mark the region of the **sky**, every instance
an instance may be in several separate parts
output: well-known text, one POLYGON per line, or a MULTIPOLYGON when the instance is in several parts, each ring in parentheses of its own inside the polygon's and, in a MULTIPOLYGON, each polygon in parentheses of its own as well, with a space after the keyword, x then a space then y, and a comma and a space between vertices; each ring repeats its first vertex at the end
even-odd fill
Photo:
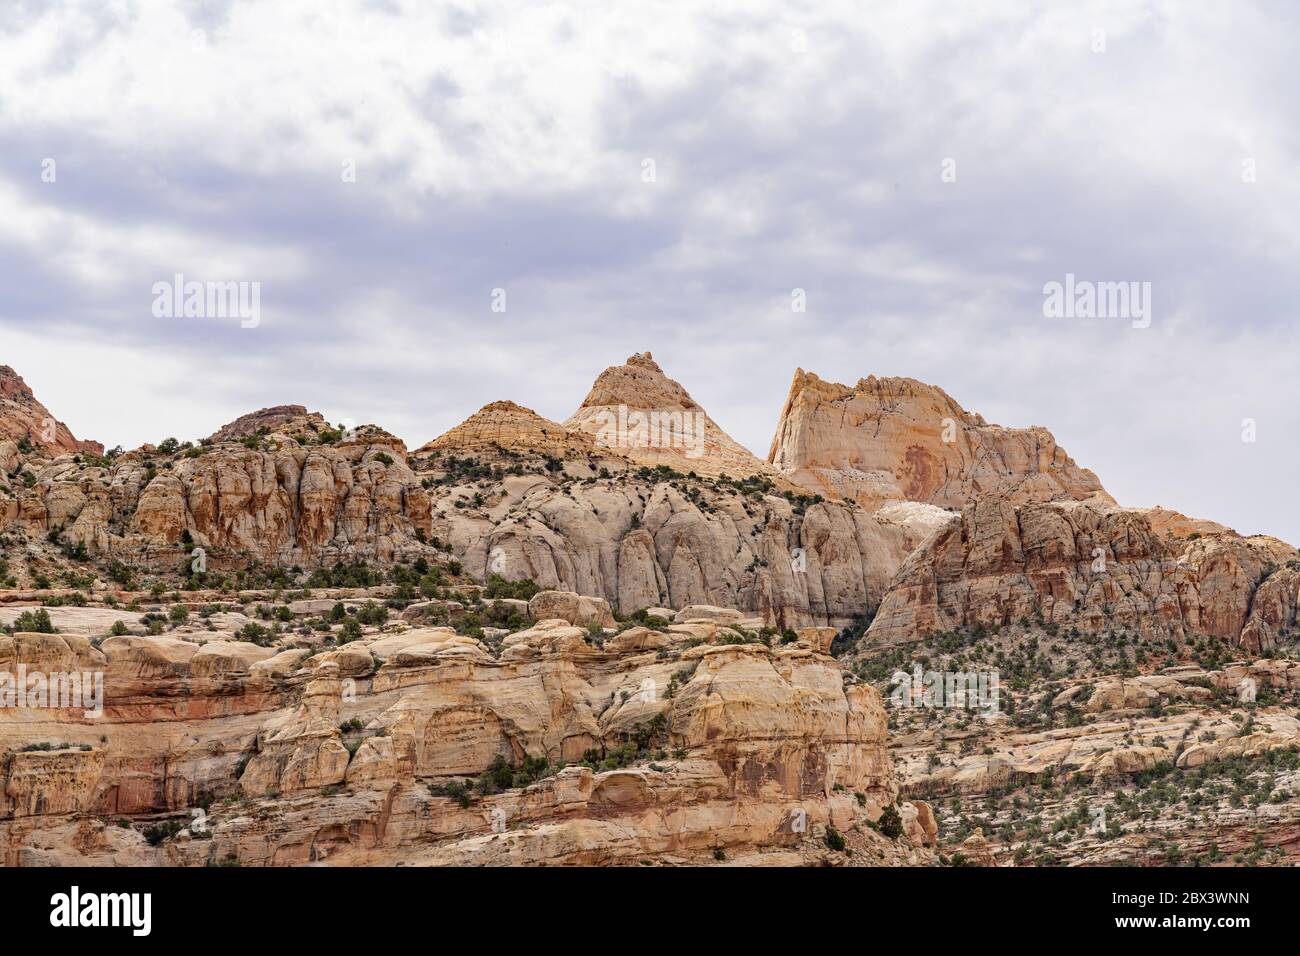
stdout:
POLYGON ((646 349, 738 440, 765 457, 796 366, 849 385, 868 375, 907 375, 938 386, 993 423, 1043 426, 1124 505, 1167 507, 1300 544, 1300 321, 1300 100, 1294 78, 1300 11, 1286 2, 940 2, 492 3, 103 1, 0 4, 0 356, 77 435, 127 447, 172 436, 191 440, 256 407, 299 402, 335 421, 375 422, 418 447, 492 400, 509 398, 560 421, 573 412, 600 371, 646 349), (1146 314, 1050 315, 1044 289, 1067 278, 1150 290, 1146 314), (158 300, 175 277, 257 290, 257 316, 192 315, 158 300))

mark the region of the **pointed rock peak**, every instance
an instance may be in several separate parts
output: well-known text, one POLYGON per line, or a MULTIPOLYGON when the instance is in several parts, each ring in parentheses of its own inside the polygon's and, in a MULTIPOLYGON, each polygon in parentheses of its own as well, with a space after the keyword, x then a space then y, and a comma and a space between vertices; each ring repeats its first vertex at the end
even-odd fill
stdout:
POLYGON ((630 408, 651 409, 698 410, 699 406, 681 384, 667 377, 648 351, 632 355, 625 364, 608 368, 599 375, 580 408, 626 405, 630 408))
POLYGON ((25 443, 35 448, 42 448, 55 455, 67 453, 85 453, 104 455, 103 445, 94 441, 76 439, 66 425, 54 418, 52 414, 35 396, 31 389, 14 369, 6 365, 0 367, 0 441, 10 440, 20 444, 25 443))
POLYGON ((447 432, 416 450, 417 455, 438 452, 481 452, 497 450, 519 453, 560 454, 576 451, 586 453, 594 445, 588 436, 571 432, 564 427, 513 401, 504 400, 490 403, 447 432))
POLYGON ((980 494, 1003 493, 1017 502, 1094 499, 1114 504, 1093 472, 1077 466, 1045 427, 1009 428, 987 424, 981 415, 969 413, 940 388, 910 378, 867 376, 852 387, 826 381, 801 369, 796 372, 767 460, 796 482, 823 492, 848 497, 874 510, 886 502, 914 501, 958 509, 980 494))
POLYGON ((632 355, 624 365, 609 367, 600 374, 578 410, 564 424, 566 428, 589 435, 597 447, 608 448, 646 466, 666 465, 679 471, 711 476, 727 475, 737 479, 759 474, 773 479, 783 489, 791 486, 786 479, 724 432, 680 383, 667 376, 648 351, 632 355))

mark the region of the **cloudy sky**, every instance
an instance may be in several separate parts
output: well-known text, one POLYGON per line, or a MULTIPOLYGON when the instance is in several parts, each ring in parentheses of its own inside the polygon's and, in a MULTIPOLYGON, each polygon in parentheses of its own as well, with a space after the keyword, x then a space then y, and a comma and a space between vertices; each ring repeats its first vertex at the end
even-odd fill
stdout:
POLYGON ((559 420, 573 411, 600 369, 647 349, 738 439, 763 456, 796 365, 848 384, 870 374, 916 376, 1003 425, 1043 424, 1125 504, 1166 506, 1300 542, 1295 476, 1300 473, 1300 103, 1294 77, 1300 15, 1290 3, 990 3, 925 2, 491 3, 102 1, 0 4, 0 355, 76 433, 111 445, 203 436, 240 413, 270 404, 301 402, 337 421, 375 422, 419 445, 493 399, 511 398, 559 420), (1046 318, 1043 286, 1071 273, 1086 281, 1151 283, 1150 327, 1120 317, 1046 318), (153 285, 179 273, 188 280, 260 283, 260 322, 155 315, 153 285), (793 289, 805 290, 806 312, 792 309, 793 289))

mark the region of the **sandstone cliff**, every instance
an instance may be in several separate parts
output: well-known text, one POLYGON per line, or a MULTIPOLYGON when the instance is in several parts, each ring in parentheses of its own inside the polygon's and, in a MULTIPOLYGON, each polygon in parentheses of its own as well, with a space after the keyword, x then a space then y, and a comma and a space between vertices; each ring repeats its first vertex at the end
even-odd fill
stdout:
POLYGON ((942 390, 908 378, 865 378, 852 388, 826 381, 797 369, 767 460, 794 481, 829 495, 845 497, 873 510, 884 503, 906 500, 959 509, 982 494, 1002 494, 1019 503, 1065 499, 1112 501, 1092 472, 1077 466, 1044 427, 1010 428, 987 424, 981 416, 967 412, 942 390))
MULTIPOLYGON (((92 667, 106 672, 104 716, 90 720, 73 710, 26 710, 0 725, 0 859, 7 865, 135 863, 281 865, 301 863, 582 864, 653 861, 702 862, 772 849, 803 852, 827 825, 864 832, 898 794, 885 745, 885 712, 875 689, 848 682, 821 648, 820 634, 774 648, 735 626, 706 620, 607 631, 600 641, 563 618, 535 621, 492 646, 449 628, 394 624, 343 644, 328 629, 262 648, 223 631, 185 625, 167 636, 115 636, 96 650, 84 636, 21 634, 0 640, 0 670, 92 667), (146 845, 149 820, 170 818, 177 824, 146 845)), ((898 862, 910 849, 871 837, 898 862)))
POLYGON ((125 560, 149 568, 176 568, 195 546, 204 549, 214 568, 246 566, 252 562, 305 567, 347 559, 369 558, 385 561, 418 546, 415 529, 428 524, 429 498, 405 462, 405 445, 380 429, 368 426, 341 440, 315 418, 294 418, 270 434, 164 454, 148 446, 119 457, 108 466, 67 456, 26 463, 34 479, 30 485, 13 487, 10 497, 0 498, 0 530, 15 529, 41 538, 52 533, 87 547, 93 554, 125 560))
POLYGON ((816 501, 779 490, 762 475, 738 474, 730 481, 642 463, 635 451, 602 446, 583 431, 564 428, 512 403, 495 403, 419 450, 418 473, 431 487, 431 536, 447 543, 474 575, 485 578, 491 573, 606 598, 625 614, 644 607, 710 604, 756 611, 782 625, 841 623, 877 604, 896 567, 923 534, 909 520, 882 521, 844 503, 816 501))
POLYGON ((1208 635, 1244 642, 1257 652, 1277 645, 1280 634, 1293 634, 1296 624, 1293 584, 1300 557, 1295 548, 1269 536, 1243 538, 1230 532, 1182 537, 1159 533, 1146 512, 1090 502, 1049 502, 1020 505, 1005 495, 987 495, 971 503, 906 559, 867 634, 868 641, 891 642, 915 640, 927 634, 965 626, 1009 624, 1024 618, 1093 631, 1129 627, 1143 634, 1208 635))

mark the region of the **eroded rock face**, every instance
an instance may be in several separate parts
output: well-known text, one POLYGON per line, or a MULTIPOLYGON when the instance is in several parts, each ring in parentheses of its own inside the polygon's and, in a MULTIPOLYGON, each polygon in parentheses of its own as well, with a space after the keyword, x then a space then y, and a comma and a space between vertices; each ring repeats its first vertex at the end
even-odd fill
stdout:
POLYGON ((221 639, 198 645, 182 638, 126 636, 104 640, 102 655, 73 635, 25 635, 8 652, 50 666, 90 655, 107 671, 105 714, 94 722, 46 712, 0 725, 0 857, 10 864, 90 862, 202 864, 234 858, 245 864, 412 862, 475 864, 609 863, 660 856, 711 861, 714 852, 801 846, 826 823, 847 830, 876 817, 898 795, 886 745, 886 716, 879 694, 867 685, 848 684, 833 660, 814 649, 818 635, 784 647, 714 643, 730 632, 719 622, 699 620, 658 631, 634 627, 599 648, 570 622, 552 618, 507 636, 496 658, 478 641, 443 628, 396 628, 315 657, 221 639), (206 840, 185 834, 154 851, 135 838, 74 831, 93 815, 183 813, 208 804, 206 840), (578 766, 461 801, 449 785, 472 781, 495 762, 604 760, 630 745, 649 749, 626 767, 578 766), (346 679, 335 654, 362 650, 364 664, 346 679), (49 751, 20 752, 37 737, 61 742, 49 751))
MULTIPOLYGON (((420 450, 419 475, 432 475, 432 536, 447 543, 476 577, 530 578, 543 587, 603 598, 623 614, 647 607, 716 604, 754 612, 781 626, 841 623, 875 605, 902 558, 929 529, 912 515, 880 520, 840 502, 803 503, 774 486, 762 473, 733 471, 732 479, 755 478, 749 485, 679 471, 695 464, 679 459, 668 473, 642 470, 633 453, 596 445, 589 435, 551 423, 510 403, 496 403, 420 450)), ((684 402, 674 384, 632 362, 634 378, 645 377, 669 393, 652 398, 684 402)), ((598 397, 608 397, 598 382, 598 397)))
POLYGON ((1015 502, 1094 499, 1111 502, 1094 473, 1076 465, 1044 427, 1012 429, 986 423, 981 416, 967 412, 942 390, 908 378, 865 378, 853 388, 825 381, 801 369, 796 372, 767 460, 799 484, 853 500, 871 509, 892 501, 914 501, 958 509, 982 494, 1000 494, 1015 502))
POLYGON ((420 548, 414 532, 429 525, 429 496, 407 464, 402 442, 374 428, 335 444, 310 443, 312 419, 294 420, 307 426, 298 438, 279 432, 254 449, 233 441, 201 449, 196 458, 183 455, 162 459, 140 451, 125 455, 109 469, 60 458, 38 469, 34 487, 20 488, 7 525, 40 536, 58 530, 71 542, 84 543, 91 553, 149 567, 177 568, 196 546, 204 549, 213 567, 241 567, 252 561, 309 567, 344 559, 390 560, 396 555, 420 548))
POLYGON ((1241 634, 1241 645, 1253 653, 1262 653, 1293 642, 1300 637, 1300 567, 1286 567, 1269 576, 1255 591, 1249 616, 1241 634))
POLYGON ((1008 624, 1027 618, 1094 631, 1116 627, 1132 628, 1143 634, 1209 635, 1258 643, 1275 640, 1281 629, 1295 625, 1291 571, 1273 573, 1282 562, 1295 559, 1295 549, 1270 537, 1243 538, 1230 534, 1181 540, 1157 535, 1145 513, 1085 502, 1056 502, 1019 505, 1005 496, 986 496, 968 506, 905 561, 868 632, 868 640, 889 643, 914 640, 927 634, 964 626, 1008 624), (1258 601, 1252 601, 1260 584, 1270 573, 1276 580, 1258 601))
POLYGON ((721 605, 759 614, 781 626, 840 624, 874 606, 918 536, 907 526, 880 521, 856 507, 828 501, 801 508, 774 493, 748 493, 687 478, 642 479, 626 475, 603 479, 562 484, 543 477, 502 483, 503 495, 485 515, 455 507, 453 497, 436 500, 432 533, 449 544, 475 576, 499 573, 508 578, 531 578, 543 587, 602 597, 623 613, 654 606, 721 605))
MULTIPOLYGON (((339 441, 322 419, 289 405, 248 415, 218 432, 212 444, 170 456, 147 448, 125 454, 106 469, 64 457, 38 465, 34 486, 0 490, 0 530, 18 529, 35 538, 57 532, 101 559, 115 558, 148 570, 174 572, 200 547, 210 568, 223 571, 261 564, 308 568, 358 559, 380 564, 417 555, 446 559, 430 542, 441 542, 481 580, 494 573, 604 600, 622 614, 646 607, 721 604, 756 613, 778 626, 841 624, 875 607, 904 556, 929 530, 935 515, 902 513, 878 519, 847 503, 810 500, 777 485, 753 456, 724 455, 714 461, 731 479, 711 478, 690 459, 673 459, 673 471, 646 471, 633 450, 598 446, 581 424, 569 429, 507 401, 492 404, 408 458, 402 442, 370 425, 339 441)), ((648 360, 639 358, 592 391, 598 397, 695 405, 648 360)))

